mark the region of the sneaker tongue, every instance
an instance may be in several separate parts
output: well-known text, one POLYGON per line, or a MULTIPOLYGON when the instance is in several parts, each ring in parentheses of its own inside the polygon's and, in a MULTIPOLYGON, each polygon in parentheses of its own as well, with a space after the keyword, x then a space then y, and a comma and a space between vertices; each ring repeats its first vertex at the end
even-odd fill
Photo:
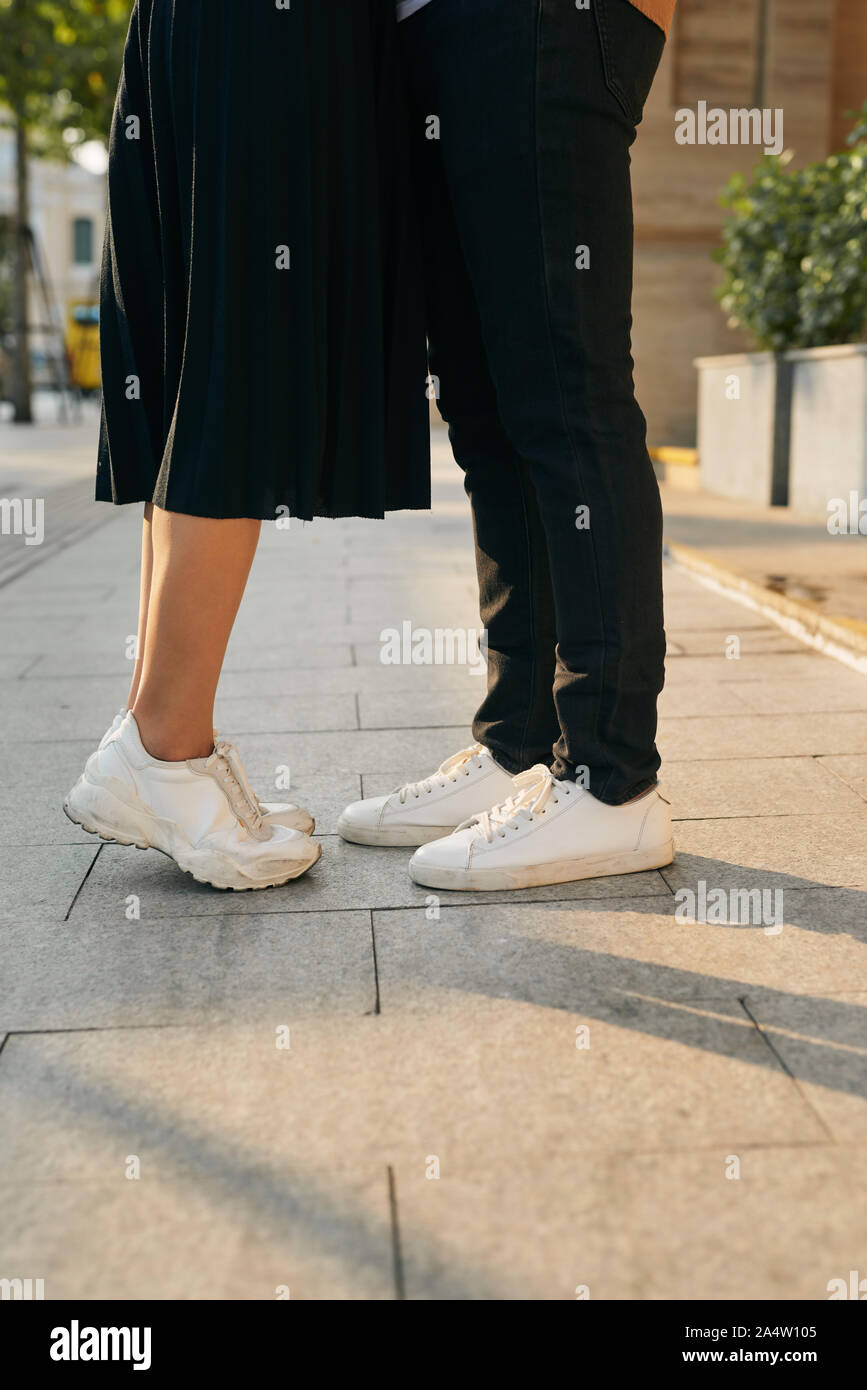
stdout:
POLYGON ((498 822, 507 820, 518 811, 531 807, 546 791, 553 783, 553 777, 549 769, 540 764, 515 777, 514 782, 517 790, 515 794, 491 813, 492 819, 498 822))
POLYGON ((480 745, 476 745, 460 751, 444 761, 438 770, 438 775, 447 775, 451 772, 457 770, 467 762, 478 756, 483 750, 480 745))

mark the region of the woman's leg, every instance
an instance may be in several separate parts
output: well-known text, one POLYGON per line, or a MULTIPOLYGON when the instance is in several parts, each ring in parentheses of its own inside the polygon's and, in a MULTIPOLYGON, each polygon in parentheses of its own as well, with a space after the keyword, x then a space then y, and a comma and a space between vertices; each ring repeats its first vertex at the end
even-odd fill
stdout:
POLYGON ((126 708, 131 709, 134 705, 141 679, 144 657, 153 569, 153 537, 152 533, 153 503, 145 503, 142 530, 140 592, 140 601, 138 621, 136 658, 126 708))
POLYGON ((169 763, 209 755, 213 747, 213 705, 225 652, 256 550, 261 522, 251 519, 213 519, 171 513, 154 506, 144 532, 150 532, 152 550, 150 580, 146 586, 147 559, 143 545, 140 669, 134 681, 130 702, 144 745, 152 757, 169 763))
POLYGON ((213 704, 225 652, 256 548, 261 522, 249 519, 218 520, 168 512, 154 505, 148 522, 152 543, 151 561, 144 543, 142 620, 145 640, 140 677, 133 707, 94 753, 63 804, 68 818, 102 839, 158 849, 200 881, 222 888, 262 888, 285 883, 305 872, 319 858, 322 848, 295 824, 301 816, 312 831, 312 818, 292 806, 265 807, 256 798, 235 748, 213 736, 213 704))

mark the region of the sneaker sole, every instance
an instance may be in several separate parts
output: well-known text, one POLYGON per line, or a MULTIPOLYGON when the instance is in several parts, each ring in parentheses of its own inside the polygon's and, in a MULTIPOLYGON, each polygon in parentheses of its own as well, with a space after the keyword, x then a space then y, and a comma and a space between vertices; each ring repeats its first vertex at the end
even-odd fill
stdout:
POLYGON ((512 869, 451 869, 438 866, 418 867, 410 861, 409 874, 414 882, 425 887, 470 891, 516 890, 615 875, 639 872, 665 867, 674 861, 674 841, 669 841, 666 845, 652 849, 571 860, 560 860, 535 866, 512 869))
POLYGON ((405 848, 410 847, 417 848, 453 833, 457 826, 436 827, 392 826, 385 829, 362 827, 347 822, 342 815, 337 822, 337 832, 347 842, 370 846, 405 848))
MULTIPOLYGON (((135 810, 102 787, 86 781, 82 776, 61 806, 68 819, 86 832, 108 842, 144 849, 151 848, 163 854, 198 882, 221 890, 248 891, 280 886, 299 877, 321 858, 322 846, 314 842, 316 853, 309 862, 294 865, 284 874, 258 879, 243 874, 232 865, 220 860, 212 851, 197 851, 191 847, 189 854, 182 859, 170 850, 152 840, 141 826, 134 829, 131 823, 135 810), (83 793, 89 793, 90 804, 73 804, 77 792, 81 801, 83 793), (105 818, 106 812, 113 812, 119 820, 114 824, 105 818), (215 868, 208 869, 207 864, 216 860, 215 868)), ((150 817, 157 824, 161 824, 158 817, 150 817)))

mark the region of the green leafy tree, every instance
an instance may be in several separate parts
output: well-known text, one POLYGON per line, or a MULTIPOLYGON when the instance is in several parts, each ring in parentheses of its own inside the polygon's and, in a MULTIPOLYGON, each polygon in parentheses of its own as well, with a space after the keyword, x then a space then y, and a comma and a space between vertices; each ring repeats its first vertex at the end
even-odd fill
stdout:
POLYGON ((91 139, 107 139, 132 0, 0 0, 0 120, 14 129, 16 154, 16 200, 12 305, 15 334, 13 393, 16 422, 28 422, 32 419, 27 296, 30 209, 29 160, 33 155, 69 159, 77 146, 91 139))
POLYGON ((741 173, 733 176, 719 200, 730 213, 723 230, 724 245, 712 254, 725 270, 718 297, 732 327, 744 326, 753 334, 760 348, 776 351, 858 341, 867 329, 867 102, 849 139, 850 149, 799 170, 787 169, 790 153, 762 158, 749 181, 741 173))

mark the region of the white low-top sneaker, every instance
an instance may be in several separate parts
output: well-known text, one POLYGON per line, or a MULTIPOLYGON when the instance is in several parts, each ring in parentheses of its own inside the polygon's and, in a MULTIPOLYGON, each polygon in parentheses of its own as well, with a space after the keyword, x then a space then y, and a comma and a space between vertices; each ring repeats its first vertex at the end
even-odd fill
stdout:
POLYGON ((74 823, 106 840, 160 850, 198 880, 218 888, 242 890, 277 886, 301 875, 319 859, 322 847, 307 835, 289 827, 266 823, 256 799, 247 793, 248 782, 236 750, 228 743, 218 742, 210 756, 179 762, 164 762, 151 758, 142 744, 134 716, 129 712, 112 738, 89 758, 84 772, 64 802, 64 811, 74 823))
POLYGON ((410 877, 421 886, 444 889, 477 890, 517 889, 659 868, 670 863, 674 855, 670 806, 657 786, 628 804, 613 806, 601 802, 577 784, 558 780, 541 764, 514 778, 514 795, 461 826, 452 834, 418 849, 410 861, 410 877))
POLYGON ((515 785, 512 777, 497 764, 488 750, 478 743, 448 758, 432 776, 419 782, 404 785, 390 794, 354 802, 345 809, 338 821, 338 832, 346 840, 359 844, 383 846, 419 846, 447 835, 463 822, 513 793, 515 785))
MULTIPOLYGON (((250 785, 246 773, 240 761, 236 756, 236 765, 242 777, 245 793, 255 801, 264 820, 270 824, 286 826, 308 835, 312 834, 315 828, 315 820, 308 810, 291 803, 277 803, 261 802, 250 785)), ((109 728, 103 736, 98 746, 100 751, 107 745, 118 731, 128 711, 125 707, 118 712, 109 728)), ((221 741, 215 728, 213 734, 215 746, 221 741)))

